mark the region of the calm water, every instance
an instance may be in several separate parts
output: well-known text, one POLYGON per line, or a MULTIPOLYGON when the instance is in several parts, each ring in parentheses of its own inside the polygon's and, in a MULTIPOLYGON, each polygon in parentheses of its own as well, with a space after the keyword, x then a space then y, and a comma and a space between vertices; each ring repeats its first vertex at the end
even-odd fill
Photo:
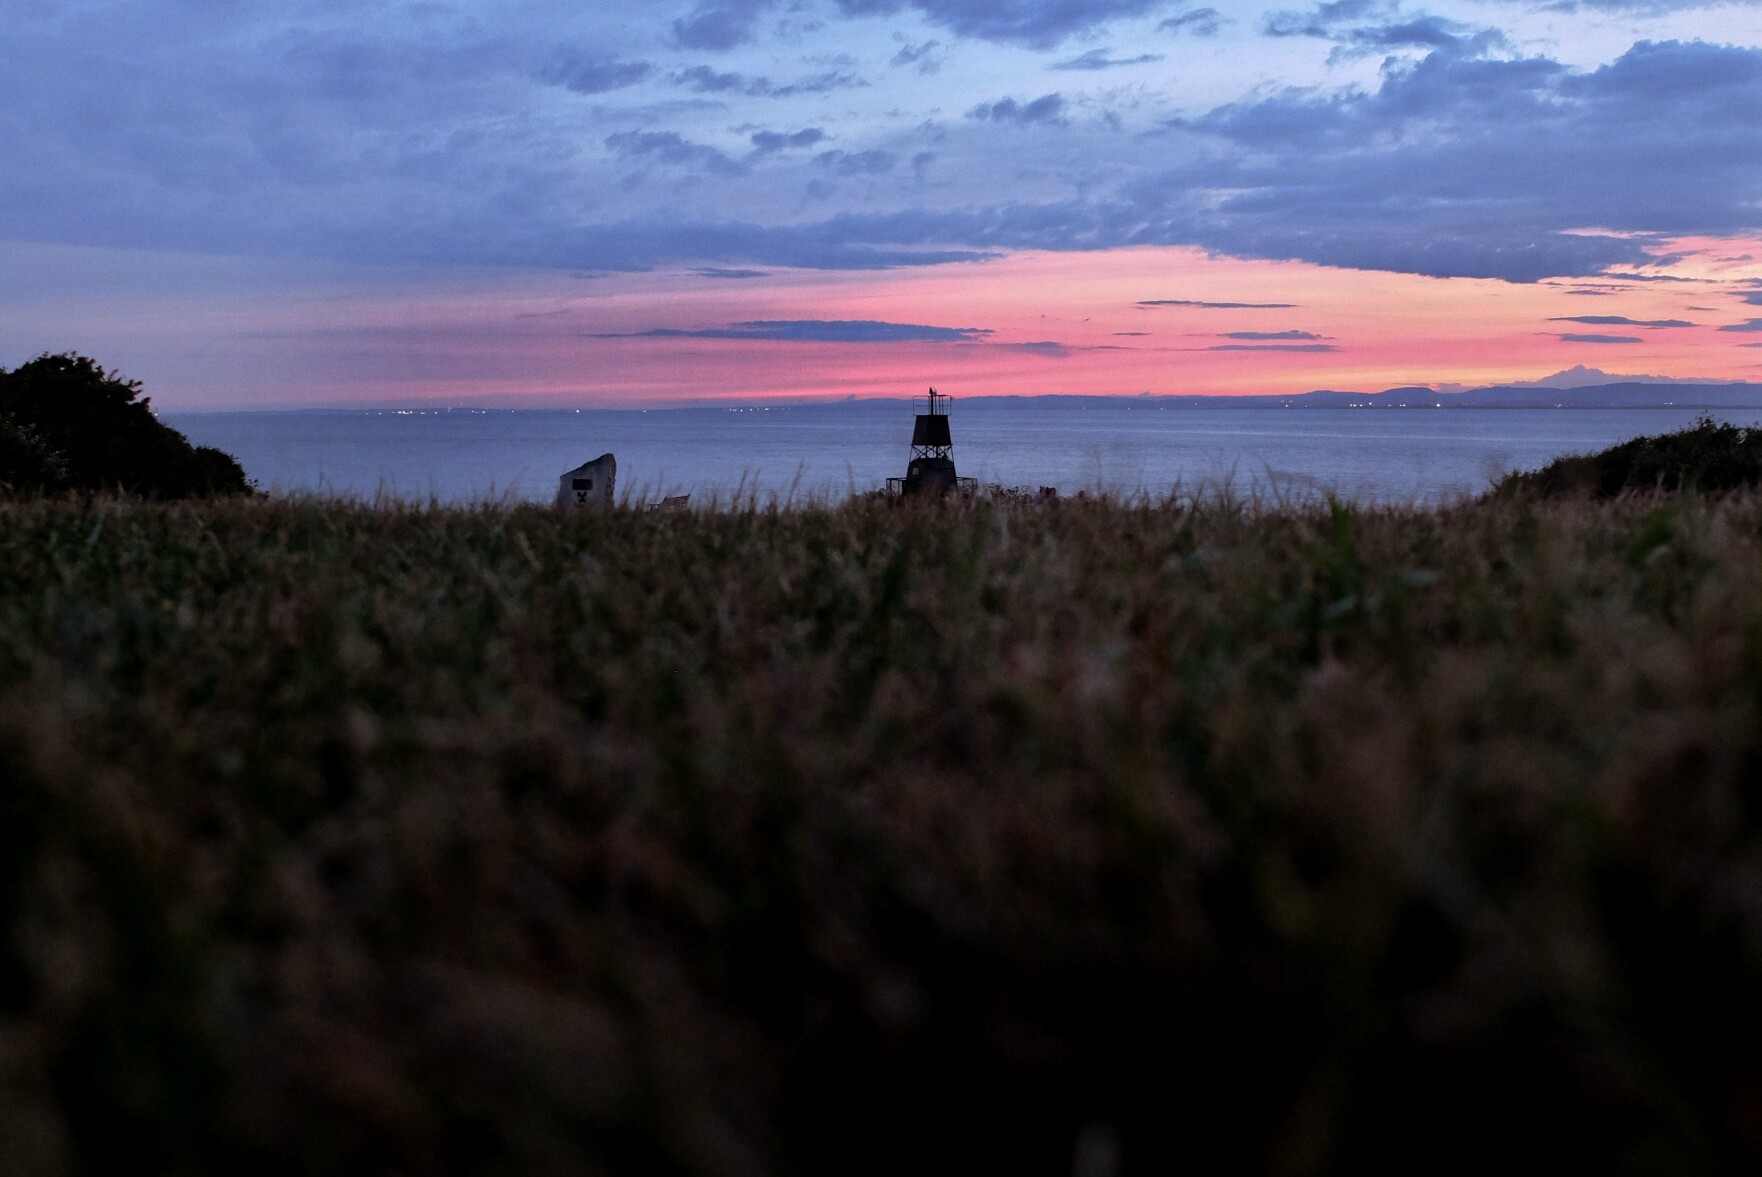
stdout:
MULTIPOLYGON (((617 455, 620 495, 645 500, 686 492, 698 500, 748 493, 798 499, 871 489, 904 472, 912 421, 910 404, 902 401, 755 409, 234 413, 166 415, 194 441, 230 451, 264 490, 373 497, 377 494, 446 501, 552 499, 560 472, 609 450, 617 455)), ((1239 492, 1306 496, 1330 491, 1358 501, 1432 502, 1481 491, 1506 471, 1536 467, 1554 458, 1688 425, 1697 410, 1203 409, 1110 404, 1090 407, 1003 401, 954 404, 951 420, 959 473, 1003 485, 1162 494, 1231 486, 1239 492)), ((1746 424, 1762 418, 1757 409, 1713 415, 1746 424)))

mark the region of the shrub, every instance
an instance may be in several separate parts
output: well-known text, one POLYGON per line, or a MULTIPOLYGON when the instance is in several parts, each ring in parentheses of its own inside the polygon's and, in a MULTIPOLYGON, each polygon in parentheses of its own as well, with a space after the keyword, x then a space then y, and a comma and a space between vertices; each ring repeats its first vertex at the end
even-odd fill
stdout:
POLYGON ((36 429, 8 415, 0 414, 0 493, 11 495, 37 495, 54 492, 65 487, 68 477, 68 465, 65 458, 44 440, 36 429))
POLYGON ((1692 489, 1704 492, 1719 492, 1762 484, 1762 430, 1717 422, 1704 414, 1691 427, 1673 433, 1636 438, 1595 454, 1566 456, 1536 471, 1510 474, 1497 484, 1494 494, 1611 498, 1624 493, 1692 489))
POLYGON ((17 451, 19 466, 0 466, 0 480, 24 490, 120 491, 147 498, 167 499, 251 493, 249 482, 235 459, 215 449, 194 447, 182 434, 155 419, 138 381, 124 379, 84 355, 43 355, 8 373, 0 369, 0 413, 9 419, 15 439, 4 443, 6 455, 17 451))

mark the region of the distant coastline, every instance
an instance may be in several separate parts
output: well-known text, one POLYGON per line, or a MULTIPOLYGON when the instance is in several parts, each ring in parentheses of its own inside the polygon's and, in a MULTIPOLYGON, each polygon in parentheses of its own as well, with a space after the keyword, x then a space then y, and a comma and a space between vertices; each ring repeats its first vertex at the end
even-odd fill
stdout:
MULTIPOLYGON (((1474 387, 1444 382, 1401 385, 1377 391, 1322 389, 1298 393, 1140 393, 1103 395, 1064 393, 955 393, 953 400, 967 407, 1026 405, 1054 409, 1132 408, 1137 407, 1213 409, 1370 409, 1374 408, 1591 409, 1762 410, 1762 382, 1610 372, 1580 364, 1537 379, 1474 387)), ((653 413, 677 410, 759 413, 792 410, 865 409, 894 411, 911 396, 848 396, 835 400, 811 398, 749 399, 708 398, 649 405, 506 404, 494 406, 411 401, 370 404, 169 409, 169 417, 241 413, 356 414, 371 416, 484 415, 525 413, 653 413)))
POLYGON ((969 405, 1002 401, 1069 402, 1073 404, 1154 404, 1160 407, 1255 409, 1303 408, 1310 409, 1375 409, 1414 408, 1535 409, 1762 409, 1762 383, 1673 383, 1626 381, 1575 387, 1501 386, 1474 389, 1442 391, 1423 386, 1398 387, 1376 392, 1317 390, 1299 394, 1203 395, 1143 395, 1132 397, 1050 396, 1038 397, 969 396, 961 402, 969 405))

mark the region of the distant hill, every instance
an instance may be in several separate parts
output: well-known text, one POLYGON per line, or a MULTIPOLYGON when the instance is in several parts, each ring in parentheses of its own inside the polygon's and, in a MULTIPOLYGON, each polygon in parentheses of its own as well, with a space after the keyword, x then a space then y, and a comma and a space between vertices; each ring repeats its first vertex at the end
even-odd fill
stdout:
POLYGON ((1536 380, 1507 382, 1501 387, 1524 388, 1549 388, 1556 389, 1621 384, 1706 385, 1728 385, 1742 382, 1731 380, 1714 380, 1702 378, 1687 378, 1637 374, 1617 374, 1579 364, 1536 380))
POLYGON ((1286 397, 1252 397, 1230 398, 1239 402, 1278 402, 1292 406, 1357 408, 1372 407, 1551 408, 1637 408, 1670 407, 1718 409, 1762 408, 1762 383, 1663 383, 1625 381, 1574 387, 1518 386, 1508 385, 1458 391, 1440 391, 1424 387, 1393 388, 1376 393, 1359 393, 1324 390, 1286 397))
POLYGON ((1527 409, 1577 408, 1584 409, 1633 408, 1762 409, 1762 383, 1667 383, 1660 380, 1627 379, 1618 382, 1570 387, 1547 386, 1537 383, 1442 391, 1422 386, 1397 387, 1377 392, 1321 390, 1289 395, 1197 395, 1110 397, 1067 396, 1021 397, 972 396, 961 399, 965 405, 1028 400, 1044 405, 1067 403, 1073 407, 1091 407, 1099 404, 1207 408, 1430 408, 1527 409))

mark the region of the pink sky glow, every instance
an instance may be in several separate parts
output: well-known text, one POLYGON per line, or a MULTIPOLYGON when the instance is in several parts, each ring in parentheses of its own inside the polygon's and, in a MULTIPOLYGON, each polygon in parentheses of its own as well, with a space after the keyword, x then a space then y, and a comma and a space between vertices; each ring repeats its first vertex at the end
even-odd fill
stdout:
MULTIPOLYGON (((1403 384, 1483 385, 1540 377, 1578 364, 1618 372, 1746 380, 1762 370, 1761 334, 1718 329, 1745 323, 1762 266, 1762 240, 1698 239, 1663 242, 1656 252, 1679 259, 1645 271, 1656 280, 1554 279, 1530 284, 1328 268, 1307 263, 1241 260, 1181 247, 1014 253, 991 261, 873 271, 767 269, 762 277, 713 278, 682 270, 599 276, 543 272, 325 267, 321 273, 288 275, 278 289, 235 289, 225 280, 228 263, 78 251, 78 265, 111 273, 114 301, 63 323, 56 337, 143 381, 163 409, 276 408, 327 405, 651 406, 709 401, 902 396, 932 384, 959 395, 1289 394, 1317 388, 1372 390, 1403 384), (869 321, 975 331, 967 340, 863 342, 655 336, 644 332, 726 332, 733 324, 869 321), (165 285, 210 292, 144 300, 131 294, 125 274, 196 266, 204 274, 165 285), (1143 304, 1176 302, 1292 305, 1265 308, 1143 304), (1638 343, 1570 342, 1567 335, 1637 339, 1638 343), (1565 321, 1576 317, 1630 319, 1614 325, 1565 321), (1693 326, 1640 326, 1678 320, 1693 326)), ((59 311, 53 296, 36 298, 30 312, 50 335, 59 311)))
POLYGON ((1590 0, 1574 3, 1084 0, 660 0, 639 6, 520 0, 480 4, 60 0, 13 7, 0 134, 0 366, 72 349, 137 379, 164 410, 412 405, 611 406, 912 395, 932 383, 956 395, 1277 393, 1535 380, 1572 367, 1677 378, 1747 379, 1762 368, 1762 0, 1590 0))

